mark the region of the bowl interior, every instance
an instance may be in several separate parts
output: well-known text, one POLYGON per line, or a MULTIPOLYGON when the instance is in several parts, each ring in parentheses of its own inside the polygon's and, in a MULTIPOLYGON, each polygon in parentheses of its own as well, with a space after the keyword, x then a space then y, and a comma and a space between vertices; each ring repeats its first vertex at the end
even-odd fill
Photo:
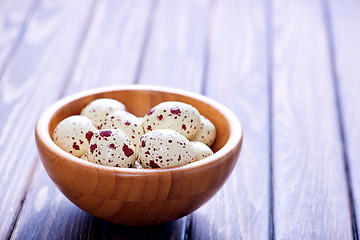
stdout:
POLYGON ((124 103, 128 111, 139 117, 143 117, 151 108, 160 103, 166 101, 179 101, 190 104, 196 108, 197 108, 200 113, 212 121, 216 128, 217 132, 217 137, 212 149, 215 153, 225 145, 229 138, 231 127, 229 122, 221 112, 210 104, 200 99, 181 94, 158 90, 125 89, 123 90, 117 90, 100 92, 88 95, 81 96, 66 103, 56 111, 54 113, 50 120, 48 127, 48 132, 51 137, 56 125, 62 120, 72 115, 78 115, 85 106, 92 101, 99 98, 111 98, 124 103))

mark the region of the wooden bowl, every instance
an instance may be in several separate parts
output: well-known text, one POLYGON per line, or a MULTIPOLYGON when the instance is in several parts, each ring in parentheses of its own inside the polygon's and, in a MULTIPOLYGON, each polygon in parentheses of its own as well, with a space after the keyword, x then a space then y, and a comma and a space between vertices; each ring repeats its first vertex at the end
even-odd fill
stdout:
POLYGON ((228 178, 236 163, 241 149, 243 135, 241 125, 235 115, 224 106, 204 96, 182 90, 153 86, 130 85, 97 89, 83 92, 61 99, 48 108, 39 118, 36 127, 36 142, 42 162, 49 176, 65 196, 77 206, 88 213, 111 222, 127 225, 151 225, 169 222, 182 217, 196 210, 206 202, 218 191, 228 178), (190 104, 198 109, 200 113, 210 119, 217 128, 217 138, 213 146, 214 154, 202 160, 179 167, 164 169, 146 169, 118 168, 105 166, 85 161, 69 154, 61 149, 52 141, 51 137, 55 127, 60 121, 69 116, 79 114, 82 108, 95 99, 104 97, 119 100, 127 106, 128 111, 138 116, 143 116, 154 106, 161 102, 170 100, 184 102, 190 104))

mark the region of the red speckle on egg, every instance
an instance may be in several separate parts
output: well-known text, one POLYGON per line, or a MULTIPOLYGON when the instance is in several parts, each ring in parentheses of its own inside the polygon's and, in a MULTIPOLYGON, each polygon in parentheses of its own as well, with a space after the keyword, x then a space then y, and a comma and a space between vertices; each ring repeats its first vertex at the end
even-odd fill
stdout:
POLYGON ((125 125, 127 125, 127 126, 131 124, 128 120, 127 122, 126 120, 125 125))
POLYGON ((115 144, 113 143, 109 145, 109 148, 115 150, 116 148, 115 144))
POLYGON ((86 134, 86 138, 90 144, 90 141, 93 135, 93 132, 92 131, 88 131, 86 134))
POLYGON ((80 148, 76 143, 75 141, 72 146, 72 148, 76 150, 80 150, 80 148))
POLYGON ((145 141, 142 141, 142 145, 140 146, 145 147, 146 146, 145 141))
POLYGON ((172 114, 180 116, 181 114, 181 112, 179 108, 177 107, 173 107, 175 108, 171 108, 170 111, 172 114))
POLYGON ((111 135, 112 131, 110 130, 103 130, 105 131, 101 131, 100 134, 101 137, 109 137, 111 135))
POLYGON ((184 124, 182 124, 182 129, 185 130, 186 130, 186 125, 184 124))
POLYGON ((94 144, 90 146, 90 152, 93 154, 96 148, 97 148, 97 144, 94 144))
POLYGON ((150 130, 151 132, 152 128, 150 125, 149 125, 148 124, 147 130, 150 130))
POLYGON ((125 155, 125 156, 129 157, 134 154, 134 151, 125 144, 124 144, 122 149, 125 155))
POLYGON ((160 166, 152 160, 150 160, 150 167, 153 168, 160 168, 160 166))
POLYGON ((159 118, 157 119, 161 121, 163 119, 163 115, 159 115, 157 118, 159 118))
POLYGON ((81 140, 79 140, 80 144, 81 144, 85 143, 81 140))

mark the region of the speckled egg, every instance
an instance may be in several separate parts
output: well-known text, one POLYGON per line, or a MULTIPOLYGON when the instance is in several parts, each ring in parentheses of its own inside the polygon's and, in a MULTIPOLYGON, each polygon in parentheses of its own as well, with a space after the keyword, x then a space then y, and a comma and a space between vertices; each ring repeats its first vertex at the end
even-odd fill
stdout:
POLYGON ((144 116, 143 123, 144 131, 149 132, 156 129, 171 129, 176 131, 180 133, 184 136, 189 139, 194 136, 200 127, 200 115, 197 109, 188 104, 180 102, 169 101, 161 103, 154 107, 144 116))
POLYGON ((141 121, 134 115, 128 112, 120 110, 117 110, 106 117, 103 123, 102 128, 103 129, 120 129, 124 131, 130 139, 132 142, 137 152, 139 146, 140 138, 144 133, 144 132, 141 121))
POLYGON ((198 141, 203 143, 210 147, 211 147, 215 140, 216 136, 216 129, 214 125, 210 120, 205 117, 201 115, 201 125, 199 130, 191 139, 191 141, 198 141))
POLYGON ((205 144, 201 142, 196 141, 192 141, 191 143, 194 148, 196 152, 196 159, 197 161, 205 158, 213 154, 213 151, 205 144))
POLYGON ((124 104, 116 100, 112 99, 104 98, 100 98, 102 99, 97 99, 91 102, 81 111, 81 115, 85 116, 89 118, 94 122, 96 127, 101 130, 101 126, 104 120, 108 115, 116 110, 126 110, 126 108, 124 104))
POLYGON ((126 134, 122 130, 118 129, 109 129, 105 130, 101 130, 95 131, 93 136, 90 142, 90 146, 88 152, 88 160, 98 164, 111 166, 118 167, 131 168, 135 163, 135 149, 132 143, 126 134))
POLYGON ((82 156, 87 151, 89 147, 89 143, 92 136, 93 132, 97 130, 93 122, 87 117, 78 115, 74 115, 67 118, 61 121, 56 127, 53 133, 52 137, 55 144, 65 151, 77 157, 82 156))
POLYGON ((162 168, 180 166, 191 162, 196 161, 196 154, 195 150, 189 140, 179 133, 173 130, 167 129, 159 129, 147 133, 141 137, 140 142, 140 146, 138 154, 138 162, 145 168, 162 168))

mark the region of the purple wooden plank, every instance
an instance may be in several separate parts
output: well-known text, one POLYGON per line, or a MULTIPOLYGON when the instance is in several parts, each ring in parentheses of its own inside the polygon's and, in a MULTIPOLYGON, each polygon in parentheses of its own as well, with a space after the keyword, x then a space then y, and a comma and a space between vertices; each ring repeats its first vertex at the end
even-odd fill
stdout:
POLYGON ((28 18, 32 15, 38 4, 37 0, 30 1, 26 0, 9 0, 0 2, 0 78, 2 76, 7 64, 15 52, 19 42, 21 41, 23 33, 26 29, 26 23, 28 18))
POLYGON ((201 90, 204 59, 204 55, 208 14, 208 0, 186 0, 182 1, 160 1, 158 8, 158 13, 155 17, 154 22, 145 57, 139 80, 140 84, 152 84, 168 86, 190 90, 199 92, 201 90))
POLYGON ((337 115, 328 43, 321 2, 317 1, 275 1, 272 9, 273 21, 273 108, 274 124, 273 129, 274 201, 275 234, 278 239, 296 238, 309 239, 348 239, 352 238, 351 221, 348 200, 346 179, 342 155, 342 146, 337 115))
POLYGON ((264 1, 216 1, 213 6, 209 28, 210 39, 207 78, 205 91, 206 95, 220 101, 234 111, 242 123, 244 131, 244 140, 242 152, 234 171, 225 185, 213 199, 193 214, 188 233, 190 237, 205 239, 268 239, 269 197, 269 146, 268 73, 267 50, 266 17, 266 5, 264 1))
POLYGON ((69 84, 65 91, 66 95, 82 90, 109 85, 125 84, 129 84, 133 83, 141 56, 141 52, 147 28, 150 28, 152 16, 155 14, 155 9, 157 0, 150 1, 146 0, 127 1, 105 0, 99 2, 98 8, 93 17, 93 23, 89 30, 88 37, 84 43, 78 62, 74 68, 69 84))
POLYGON ((335 75, 337 83, 342 117, 341 118, 343 125, 346 155, 349 165, 351 180, 350 178, 353 193, 355 210, 353 224, 355 228, 355 220, 357 223, 357 229, 353 228, 355 234, 359 235, 360 209, 360 154, 360 150, 359 146, 360 138, 359 132, 360 120, 360 103, 358 96, 360 89, 360 63, 359 59, 360 53, 360 24, 360 2, 351 0, 337 1, 332 0, 328 2, 329 15, 330 31, 330 37, 332 38, 334 58, 335 75))

